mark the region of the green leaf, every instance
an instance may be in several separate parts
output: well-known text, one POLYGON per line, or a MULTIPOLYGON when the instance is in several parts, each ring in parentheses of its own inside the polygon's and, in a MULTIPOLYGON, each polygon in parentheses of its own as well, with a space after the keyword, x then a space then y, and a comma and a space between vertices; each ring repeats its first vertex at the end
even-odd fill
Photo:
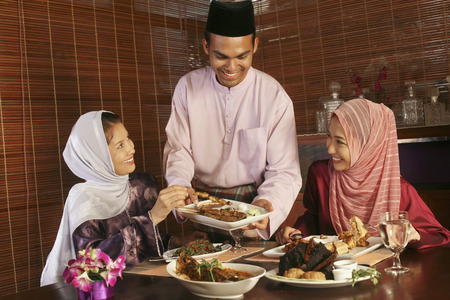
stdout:
POLYGON ((201 275, 201 269, 205 267, 205 271, 209 274, 209 277, 210 281, 215 282, 215 280, 212 272, 214 268, 223 269, 222 265, 220 263, 217 259, 218 258, 213 258, 215 259, 212 259, 211 263, 209 263, 205 260, 203 260, 196 266, 198 274, 201 275))
POLYGON ((363 278, 369 276, 371 281, 375 286, 378 282, 378 278, 382 278, 382 274, 375 269, 377 268, 370 268, 366 269, 352 270, 352 287, 355 285, 358 280, 358 279, 363 278))

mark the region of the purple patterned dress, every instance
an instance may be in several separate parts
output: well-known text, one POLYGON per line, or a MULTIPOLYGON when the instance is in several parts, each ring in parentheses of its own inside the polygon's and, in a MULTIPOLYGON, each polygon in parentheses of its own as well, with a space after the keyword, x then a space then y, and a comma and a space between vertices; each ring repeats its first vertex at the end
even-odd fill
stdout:
POLYGON ((111 218, 103 220, 89 220, 80 225, 74 232, 72 237, 74 242, 76 252, 83 249, 90 248, 99 248, 113 259, 116 259, 119 255, 123 255, 128 266, 136 265, 143 261, 147 256, 161 256, 164 251, 164 247, 168 242, 168 236, 161 234, 151 219, 148 212, 156 202, 159 191, 157 183, 154 177, 146 173, 133 173, 129 175, 129 180, 131 187, 131 196, 126 210, 119 214, 111 218))

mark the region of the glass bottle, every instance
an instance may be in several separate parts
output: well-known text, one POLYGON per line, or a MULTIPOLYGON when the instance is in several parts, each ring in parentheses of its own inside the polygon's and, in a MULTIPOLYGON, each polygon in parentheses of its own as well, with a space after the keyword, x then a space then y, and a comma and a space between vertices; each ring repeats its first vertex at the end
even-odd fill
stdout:
POLYGON ((370 92, 369 88, 362 88, 361 93, 359 96, 359 98, 369 99, 369 97, 368 97, 370 93, 370 92))
POLYGON ((445 103, 438 102, 439 92, 439 87, 433 87, 429 89, 429 95, 431 98, 431 102, 424 104, 425 120, 425 125, 430 126, 443 125, 445 120, 445 103))
POLYGON ((316 111, 316 118, 317 132, 320 133, 326 133, 327 131, 328 125, 327 112, 325 106, 325 102, 326 102, 331 98, 328 96, 324 96, 319 99, 321 103, 322 109, 316 111))
POLYGON ((415 80, 404 81, 408 91, 405 98, 402 102, 403 122, 405 126, 417 126, 424 125, 423 101, 416 96, 414 85, 415 87, 415 80))
POLYGON ((331 113, 340 105, 345 102, 343 100, 339 98, 339 92, 341 88, 340 82, 332 81, 329 86, 329 88, 332 93, 331 92, 331 97, 328 101, 324 101, 324 107, 326 111, 327 118, 327 122, 329 121, 331 117, 331 113))

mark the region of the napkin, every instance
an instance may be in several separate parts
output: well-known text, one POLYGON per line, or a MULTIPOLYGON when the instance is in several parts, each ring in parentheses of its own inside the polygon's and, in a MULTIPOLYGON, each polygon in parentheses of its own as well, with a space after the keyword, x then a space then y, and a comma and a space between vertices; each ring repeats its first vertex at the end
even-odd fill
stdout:
POLYGON ((389 250, 385 248, 381 248, 372 252, 367 253, 352 259, 355 260, 360 265, 367 265, 371 267, 375 266, 377 264, 391 257, 393 253, 389 250))

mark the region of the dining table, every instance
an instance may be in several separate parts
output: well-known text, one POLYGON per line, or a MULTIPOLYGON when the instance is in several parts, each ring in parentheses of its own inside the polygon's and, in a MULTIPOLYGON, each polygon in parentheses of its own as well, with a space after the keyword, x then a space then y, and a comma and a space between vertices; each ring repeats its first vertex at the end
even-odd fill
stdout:
MULTIPOLYGON (((402 264, 410 268, 410 272, 399 275, 389 275, 384 272, 384 268, 391 266, 393 262, 391 257, 385 259, 373 266, 383 275, 375 286, 370 280, 359 281, 354 286, 350 285, 341 287, 315 288, 292 286, 263 276, 253 289, 243 295, 240 299, 280 299, 284 300, 291 299, 448 299, 449 292, 446 285, 450 283, 450 247, 436 247, 419 250, 406 248, 401 254, 402 264)), ((146 271, 158 268, 164 269, 167 261, 145 261, 139 265, 128 269, 123 273, 123 279, 119 279, 114 287, 114 295, 111 299, 207 299, 192 294, 176 279, 169 276, 145 275, 146 271)), ((61 300, 78 299, 76 288, 63 282, 21 291, 1 296, 0 300, 27 299, 56 299, 61 300)), ((260 251, 243 255, 231 262, 259 265, 268 271, 278 268, 279 261, 273 260, 250 260, 249 257, 261 256, 262 252, 277 246, 275 241, 255 240, 246 240, 243 247, 259 247, 260 251)))

